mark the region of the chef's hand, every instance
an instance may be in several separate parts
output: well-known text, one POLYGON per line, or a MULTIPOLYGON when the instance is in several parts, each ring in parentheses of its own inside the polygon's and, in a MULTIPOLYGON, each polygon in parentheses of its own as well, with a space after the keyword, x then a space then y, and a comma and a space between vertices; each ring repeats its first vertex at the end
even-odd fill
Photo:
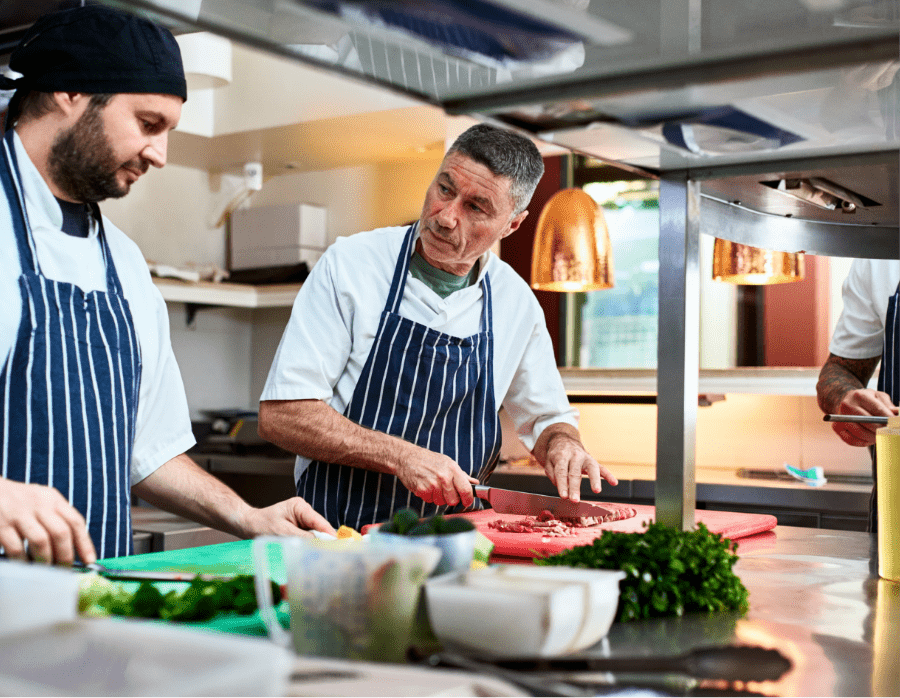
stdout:
POLYGON ((301 497, 293 497, 265 508, 249 508, 244 515, 241 525, 245 539, 263 535, 291 535, 310 536, 309 530, 314 530, 336 535, 335 529, 301 497))
POLYGON ((470 506, 474 500, 472 485, 478 484, 478 480, 467 475, 455 461, 447 456, 421 448, 415 447, 411 455, 405 451, 400 454, 398 463, 395 468, 395 474, 406 488, 426 502, 441 505, 455 506, 461 502, 464 507, 470 506))
POLYGON ((20 560, 31 559, 40 562, 67 565, 73 564, 76 552, 82 562, 90 564, 96 561, 96 552, 87 530, 84 518, 56 489, 42 485, 22 483, 0 477, 0 544, 9 558, 20 560), (28 544, 27 552, 25 546, 26 540, 28 544))
POLYGON ((557 488, 560 497, 576 502, 580 501, 580 494, 582 475, 587 474, 593 493, 599 493, 602 488, 602 480, 606 480, 613 486, 619 482, 606 467, 598 463, 584 448, 576 428, 566 423, 557 423, 549 426, 542 432, 532 453, 543 466, 548 477, 557 488))
MULTIPOLYGON (((898 408, 891 403, 890 396, 886 393, 870 389, 857 389, 845 394, 838 406, 838 414, 876 416, 890 417, 898 415, 898 408)), ((846 443, 852 446, 868 446, 875 444, 875 432, 879 425, 873 424, 838 422, 834 422, 831 427, 839 437, 846 443)))

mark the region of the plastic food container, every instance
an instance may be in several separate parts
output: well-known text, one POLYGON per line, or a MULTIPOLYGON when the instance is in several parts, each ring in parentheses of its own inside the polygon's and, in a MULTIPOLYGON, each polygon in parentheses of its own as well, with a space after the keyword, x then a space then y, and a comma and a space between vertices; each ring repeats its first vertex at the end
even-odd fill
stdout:
POLYGON ((419 535, 413 536, 382 532, 377 528, 373 527, 368 533, 373 539, 388 545, 395 544, 399 545, 411 543, 432 546, 441 550, 441 557, 432 575, 437 576, 450 572, 464 572, 471 567, 476 543, 477 529, 466 531, 433 535, 419 535))
POLYGON ((0 637, 12 633, 74 619, 77 613, 79 589, 79 574, 72 571, 45 565, 11 561, 0 561, 0 637))
POLYGON ((267 696, 285 695, 294 655, 263 638, 249 638, 146 621, 104 618, 73 621, 0 638, 0 686, 4 695, 29 696, 267 696))
POLYGON ((453 573, 429 580, 426 584, 428 618, 436 637, 446 645, 478 650, 496 656, 560 656, 590 647, 606 635, 615 616, 619 597, 619 581, 626 575, 620 571, 514 565, 499 565, 464 573, 453 573))
POLYGON ((413 636, 415 615, 424 582, 439 560, 440 552, 433 547, 414 543, 410 537, 405 544, 387 545, 375 539, 322 541, 295 537, 262 537, 254 540, 253 547, 258 599, 261 615, 273 640, 285 647, 292 645, 297 653, 353 659, 384 661, 403 661, 413 636), (285 632, 274 617, 268 582, 267 555, 269 546, 280 546, 287 575, 287 596, 291 620, 290 633, 285 632))

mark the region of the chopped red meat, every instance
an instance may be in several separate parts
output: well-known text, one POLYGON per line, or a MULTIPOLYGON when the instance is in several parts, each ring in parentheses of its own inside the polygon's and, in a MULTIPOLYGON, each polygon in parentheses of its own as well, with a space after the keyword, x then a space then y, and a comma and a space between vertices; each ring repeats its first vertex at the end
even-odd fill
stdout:
POLYGON ((635 509, 625 505, 609 503, 598 505, 609 511, 606 515, 594 517, 558 517, 546 509, 537 516, 526 516, 514 521, 507 521, 500 519, 488 522, 488 527, 504 532, 525 533, 538 533, 545 537, 563 537, 571 535, 578 529, 597 526, 607 522, 623 520, 634 517, 636 513, 635 509))

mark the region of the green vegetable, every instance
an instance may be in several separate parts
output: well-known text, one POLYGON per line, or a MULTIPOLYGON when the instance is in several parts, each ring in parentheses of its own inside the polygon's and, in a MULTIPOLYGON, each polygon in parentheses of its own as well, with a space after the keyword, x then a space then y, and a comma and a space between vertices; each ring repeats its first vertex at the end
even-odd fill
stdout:
POLYGON ((396 512, 392 520, 379 527, 382 532, 413 536, 449 534, 473 530, 476 526, 466 519, 457 517, 448 518, 438 515, 420 521, 417 513, 413 509, 407 508, 396 512))
POLYGON ((696 530, 685 532, 653 522, 644 533, 625 533, 606 531, 590 545, 578 546, 549 557, 534 559, 535 564, 623 570, 627 575, 620 583, 620 598, 616 620, 627 621, 657 616, 678 615, 695 611, 718 612, 728 610, 746 611, 748 607, 748 591, 732 569, 738 558, 735 553, 736 545, 719 534, 712 534, 701 522, 696 530))
MULTIPOLYGON (((248 616, 257 609, 253 575, 240 575, 228 580, 209 580, 195 579, 182 591, 173 590, 163 595, 151 581, 143 581, 134 592, 124 585, 113 583, 97 575, 90 575, 85 578, 80 589, 79 610, 83 615, 92 616, 114 615, 147 618, 158 618, 175 621, 205 621, 224 611, 248 616)), ((274 603, 279 603, 281 599, 280 588, 273 581, 272 588, 274 603)))

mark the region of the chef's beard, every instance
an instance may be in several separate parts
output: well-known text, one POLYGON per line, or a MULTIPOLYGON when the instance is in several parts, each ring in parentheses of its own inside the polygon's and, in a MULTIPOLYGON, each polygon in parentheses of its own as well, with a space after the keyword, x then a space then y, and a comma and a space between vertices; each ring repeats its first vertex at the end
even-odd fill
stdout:
POLYGON ((106 134, 101 115, 102 106, 90 104, 84 113, 74 125, 59 134, 52 145, 48 158, 49 174, 59 189, 73 200, 84 203, 94 203, 110 198, 121 198, 128 193, 130 186, 118 183, 117 174, 120 166, 117 162, 106 134))

